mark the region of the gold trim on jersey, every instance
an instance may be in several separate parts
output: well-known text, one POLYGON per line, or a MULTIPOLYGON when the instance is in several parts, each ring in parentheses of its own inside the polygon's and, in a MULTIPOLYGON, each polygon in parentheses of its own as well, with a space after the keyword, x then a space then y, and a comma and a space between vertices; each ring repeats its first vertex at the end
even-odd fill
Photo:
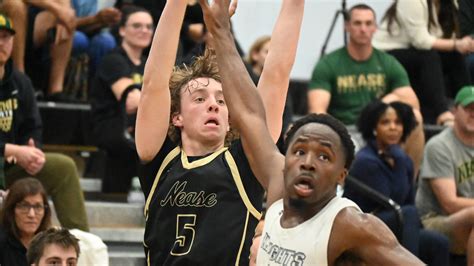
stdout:
POLYGON ((240 258, 243 247, 246 239, 247 229, 249 218, 249 211, 247 211, 247 213, 244 228, 242 237, 239 249, 237 256, 235 265, 237 266, 240 265, 240 258))
POLYGON ((260 220, 261 216, 262 216, 260 212, 255 208, 248 197, 244 187, 239 173, 238 168, 230 152, 226 152, 225 155, 226 160, 230 168, 232 176, 237 187, 240 196, 248 211, 258 220, 260 220))
POLYGON ((155 191, 160 178, 162 173, 165 168, 171 161, 173 159, 179 154, 181 150, 179 146, 175 148, 166 156, 161 165, 153 183, 153 185, 147 198, 144 210, 144 214, 146 221, 148 218, 148 211, 151 200, 155 191))
POLYGON ((190 163, 188 160, 187 156, 183 150, 181 154, 181 158, 182 164, 184 169, 191 169, 206 165, 207 164, 213 160, 223 152, 227 150, 229 148, 225 147, 224 147, 219 150, 205 157, 190 163))
POLYGON ((148 250, 147 255, 147 265, 150 266, 151 266, 150 261, 150 250, 148 250))

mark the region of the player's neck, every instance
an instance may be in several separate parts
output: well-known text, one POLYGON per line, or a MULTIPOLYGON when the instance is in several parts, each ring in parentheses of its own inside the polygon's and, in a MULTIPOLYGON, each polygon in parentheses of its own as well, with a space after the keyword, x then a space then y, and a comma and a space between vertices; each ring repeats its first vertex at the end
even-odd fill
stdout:
POLYGON ((284 209, 283 214, 281 218, 280 223, 283 228, 292 228, 297 226, 312 218, 322 210, 336 195, 335 194, 327 198, 322 199, 317 203, 313 204, 309 204, 301 208, 293 207, 288 198, 284 198, 284 209))
POLYGON ((349 42, 347 46, 347 50, 352 59, 356 61, 365 61, 369 59, 372 54, 374 48, 370 45, 365 45, 367 44, 361 45, 356 44, 353 42, 349 42))
POLYGON ((200 141, 196 140, 192 140, 183 136, 182 137, 182 143, 181 145, 183 150, 187 156, 203 156, 214 152, 224 147, 224 142, 222 141, 210 142, 204 143, 200 141))

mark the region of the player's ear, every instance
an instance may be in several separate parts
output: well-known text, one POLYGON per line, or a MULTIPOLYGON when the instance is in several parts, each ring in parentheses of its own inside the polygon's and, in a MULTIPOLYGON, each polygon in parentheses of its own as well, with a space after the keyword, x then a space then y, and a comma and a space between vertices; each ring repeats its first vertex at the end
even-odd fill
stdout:
POLYGON ((342 172, 339 175, 337 179, 337 183, 341 186, 344 186, 345 179, 348 174, 348 171, 345 167, 342 172))
POLYGON ((181 127, 183 126, 182 119, 183 121, 181 114, 177 113, 176 113, 172 115, 172 124, 176 127, 181 127))

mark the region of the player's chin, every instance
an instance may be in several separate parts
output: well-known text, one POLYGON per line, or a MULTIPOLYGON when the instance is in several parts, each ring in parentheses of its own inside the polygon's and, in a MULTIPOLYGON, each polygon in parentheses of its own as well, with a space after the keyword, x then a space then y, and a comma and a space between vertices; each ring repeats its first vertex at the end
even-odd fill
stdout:
POLYGON ((305 209, 308 205, 308 203, 305 198, 297 197, 299 196, 294 196, 289 199, 289 204, 292 208, 301 210, 305 209))

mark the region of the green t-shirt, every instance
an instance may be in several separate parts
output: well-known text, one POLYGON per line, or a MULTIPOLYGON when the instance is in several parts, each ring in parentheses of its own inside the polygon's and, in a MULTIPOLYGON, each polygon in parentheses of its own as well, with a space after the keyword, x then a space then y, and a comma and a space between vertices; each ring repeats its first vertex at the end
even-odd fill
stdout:
POLYGON ((369 103, 374 100, 381 97, 397 88, 409 86, 409 79, 406 72, 400 63, 392 56, 374 48, 371 57, 365 61, 356 61, 350 57, 345 46, 329 54, 321 59, 314 69, 309 87, 311 89, 317 88, 326 90, 331 93, 331 98, 327 112, 343 122, 347 125, 355 124, 360 111, 369 103))

